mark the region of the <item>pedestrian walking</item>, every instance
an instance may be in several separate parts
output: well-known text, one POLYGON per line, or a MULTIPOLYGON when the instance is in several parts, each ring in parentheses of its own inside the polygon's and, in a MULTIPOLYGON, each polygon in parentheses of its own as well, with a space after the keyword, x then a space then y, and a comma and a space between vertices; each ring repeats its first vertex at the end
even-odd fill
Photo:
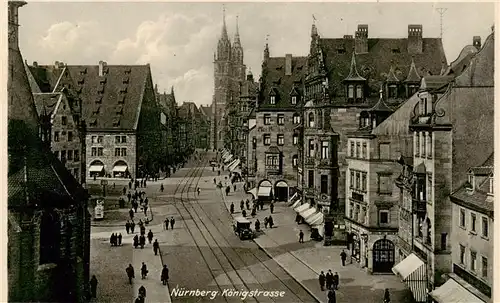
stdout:
POLYGON ((162 192, 164 191, 164 187, 163 184, 161 184, 160 189, 161 193, 162 192))
POLYGON ((242 212, 242 216, 245 217, 246 217, 246 210, 243 209, 242 212))
POLYGON ((248 199, 245 201, 245 202, 247 210, 250 210, 250 203, 248 199))
POLYGON ((163 268, 161 274, 161 280, 164 286, 165 285, 166 285, 168 281, 169 277, 169 271, 167 267, 167 265, 163 265, 163 268))
POLYGON ((330 269, 329 271, 328 269, 328 273, 326 275, 326 285, 327 289, 331 289, 333 284, 333 275, 330 269))
POLYGON ((134 213, 133 209, 130 209, 129 214, 131 221, 134 217, 134 213))
POLYGON ((336 294, 334 290, 330 289, 328 293, 328 303, 336 303, 336 294))
POLYGON ((118 242, 117 245, 120 246, 121 246, 122 240, 122 236, 120 232, 117 237, 118 242))
POLYGON ((226 195, 227 197, 230 191, 230 187, 228 186, 227 185, 225 192, 226 190, 226 195))
POLYGON ((199 187, 198 186, 197 191, 198 195, 200 195, 200 191, 201 191, 199 187))
POLYGON ((234 192, 236 192, 236 184, 234 184, 233 189, 234 192))
POLYGON ((153 250, 155 255, 159 254, 158 253, 159 248, 159 244, 156 238, 155 241, 153 243, 153 250))
POLYGON ((133 244, 134 248, 137 248, 139 245, 139 239, 138 235, 135 235, 133 239, 133 244))
POLYGON ((251 215, 253 217, 257 216, 256 215, 256 211, 255 206, 252 210, 251 215))
POLYGON ((216 178, 213 179, 214 183, 215 185, 216 183, 216 178))
POLYGON ((90 285, 90 290, 91 296, 92 298, 96 298, 96 291, 98 282, 95 275, 93 275, 89 283, 90 285))
POLYGON ((167 217, 164 222, 164 229, 167 230, 169 229, 169 220, 167 217))
POLYGON ((141 236, 139 238, 139 243, 141 247, 141 249, 143 249, 145 245, 146 239, 145 241, 145 237, 142 233, 141 236))
POLYGON ((140 297, 146 298, 146 290, 144 286, 141 286, 138 291, 139 292, 139 296, 142 296, 140 297))
POLYGON ((390 301, 390 294, 388 289, 386 287, 384 294, 384 303, 389 303, 390 301))
POLYGON ((132 187, 132 183, 130 180, 128 184, 129 185, 129 189, 133 188, 132 187))
POLYGON ((124 196, 126 193, 126 187, 125 188, 124 186, 122 191, 124 196))
POLYGON ((264 226, 267 230, 268 222, 269 224, 268 220, 268 217, 265 217, 264 220, 264 226))
POLYGON ((126 269, 126 271, 129 281, 130 284, 132 284, 132 279, 135 278, 134 269, 132 265, 130 263, 129 265, 126 269))
POLYGON ((232 202, 230 206, 230 211, 232 215, 234 212, 234 203, 232 202))
POLYGON ((143 206, 144 214, 146 216, 147 216, 147 212, 148 206, 146 205, 143 206))
POLYGON ((240 210, 243 211, 244 209, 244 202, 242 199, 240 202, 240 210))
POLYGON ((347 257, 347 255, 343 249, 340 255, 342 263, 342 266, 345 266, 345 262, 347 257))
POLYGON ((141 278, 144 279, 147 277, 148 272, 146 264, 143 262, 142 261, 141 272, 141 278))
POLYGON ((174 229, 175 220, 172 216, 170 220, 171 228, 172 229, 174 229))
POLYGON ((273 228, 274 222, 272 217, 271 215, 267 218, 269 218, 268 220, 269 228, 273 228))
POLYGON ((321 291, 324 291, 325 284, 325 280, 326 278, 323 271, 322 270, 319 276, 319 282, 321 289, 321 291))
POLYGON ((133 203, 134 212, 137 213, 138 205, 138 203, 136 202, 133 203))
POLYGON ((333 289, 336 290, 338 289, 339 283, 339 277, 338 272, 335 272, 334 276, 333 274, 333 289))
POLYGON ((133 220, 130 224, 130 227, 131 233, 134 233, 135 228, 135 224, 133 220))
POLYGON ((298 214, 297 213, 295 220, 296 223, 299 224, 300 224, 301 220, 301 216, 298 214))
POLYGON ((151 244, 153 239, 153 234, 151 230, 149 230, 148 234, 147 238, 148 237, 149 244, 151 244))
POLYGON ((274 211, 274 204, 272 201, 270 205, 270 211, 272 215, 274 211))
POLYGON ((299 235, 299 243, 304 243, 304 234, 302 230, 300 230, 299 235))
POLYGON ((260 230, 260 221, 257 219, 255 222, 255 228, 256 232, 259 232, 260 230))

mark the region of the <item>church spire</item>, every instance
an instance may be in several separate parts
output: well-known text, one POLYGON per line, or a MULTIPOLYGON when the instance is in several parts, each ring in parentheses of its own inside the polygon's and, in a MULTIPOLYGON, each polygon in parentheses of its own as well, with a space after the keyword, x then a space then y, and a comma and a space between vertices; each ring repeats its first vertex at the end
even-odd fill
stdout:
POLYGON ((239 31, 238 16, 236 16, 236 30, 234 40, 234 44, 236 47, 241 46, 239 31))
POLYGON ((270 55, 269 49, 268 42, 269 35, 266 35, 266 42, 264 52, 264 61, 267 61, 269 59, 270 55))
POLYGON ((223 23, 221 39, 224 40, 229 40, 227 32, 225 16, 225 7, 223 4, 223 23))

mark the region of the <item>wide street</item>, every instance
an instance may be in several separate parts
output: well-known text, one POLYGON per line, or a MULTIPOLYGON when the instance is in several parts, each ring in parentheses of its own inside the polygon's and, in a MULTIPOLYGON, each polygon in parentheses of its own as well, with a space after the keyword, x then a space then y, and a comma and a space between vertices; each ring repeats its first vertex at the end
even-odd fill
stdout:
MULTIPOLYGON (((146 229, 146 233, 151 229, 160 244, 161 256, 155 256, 150 243, 143 249, 134 249, 131 243, 133 235, 127 235, 124 226, 129 208, 118 210, 122 215, 112 215, 115 220, 96 223, 92 228, 91 275, 96 275, 99 282, 96 302, 131 302, 137 295, 137 289, 143 284, 147 290, 146 302, 240 302, 245 295, 234 291, 263 291, 259 295, 252 298, 246 297, 245 302, 318 302, 307 291, 252 241, 242 241, 234 233, 232 227, 232 218, 229 214, 218 189, 214 185, 213 180, 217 174, 208 165, 208 159, 212 159, 213 153, 208 153, 201 161, 191 161, 171 177, 157 182, 148 182, 147 188, 142 188, 149 198, 153 220, 146 229), (112 232, 120 232, 123 236, 123 247, 110 247, 109 237, 112 232), (170 278, 168 286, 163 286, 160 281, 161 264, 168 264, 170 278), (134 266, 136 277, 132 286, 128 284, 125 269, 129 263, 134 266), (140 280, 140 262, 145 262, 150 270, 147 279, 140 280), (164 230, 163 223, 166 217, 176 219, 174 229, 164 230), (196 294, 186 294, 182 291, 210 291, 196 294), (160 193, 160 183, 166 188, 160 193), (200 187, 200 195, 195 191, 200 187), (169 292, 174 294, 170 299, 169 292)), ((128 186, 126 181, 113 180, 117 188, 128 186)), ((136 216, 136 222, 145 215, 136 216)))

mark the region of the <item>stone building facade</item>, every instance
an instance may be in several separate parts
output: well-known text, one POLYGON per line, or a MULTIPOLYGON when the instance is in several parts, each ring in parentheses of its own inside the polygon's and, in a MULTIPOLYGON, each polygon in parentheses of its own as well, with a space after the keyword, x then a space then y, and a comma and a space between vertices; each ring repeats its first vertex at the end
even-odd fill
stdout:
POLYGON ((212 149, 221 149, 231 144, 233 134, 230 130, 230 124, 229 117, 237 110, 239 93, 239 84, 245 80, 246 70, 243 59, 244 52, 241 43, 237 24, 234 40, 232 45, 228 36, 225 19, 225 11, 224 11, 222 32, 217 47, 217 51, 214 55, 214 94, 212 103, 211 140, 211 145, 212 149))
POLYGON ((257 168, 256 177, 258 190, 256 195, 264 199, 274 199, 278 201, 286 201, 293 195, 298 184, 297 175, 298 166, 299 138, 294 132, 294 128, 300 124, 303 94, 303 84, 307 69, 306 57, 293 57, 290 53, 283 57, 270 57, 268 45, 266 44, 262 69, 262 77, 258 105, 255 112, 256 120, 256 129, 255 133, 256 143, 256 162, 257 168))
POLYGON ((42 91, 49 89, 56 92, 66 90, 77 96, 82 102, 82 118, 86 123, 86 179, 96 176, 105 177, 128 177, 135 178, 159 172, 161 164, 159 158, 163 156, 161 152, 161 135, 160 108, 157 103, 150 69, 150 65, 108 65, 101 60, 98 65, 67 65, 57 61, 55 66, 42 66, 35 63, 29 68, 31 72, 42 91))
MULTIPOLYGON (((359 127, 360 112, 370 108, 378 101, 381 85, 385 96, 384 101, 390 106, 397 106, 415 93, 419 86, 420 75, 431 74, 439 74, 446 61, 441 39, 437 38, 422 38, 422 25, 408 25, 408 38, 386 38, 382 39, 370 38, 368 34, 368 25, 359 25, 354 37, 346 34, 343 38, 321 38, 314 23, 311 32, 311 41, 308 59, 308 72, 305 82, 305 103, 309 105, 307 110, 314 112, 315 124, 326 125, 326 136, 338 136, 337 150, 338 168, 333 165, 329 167, 331 172, 337 170, 336 175, 331 182, 336 182, 337 196, 331 195, 325 199, 307 185, 305 171, 307 145, 309 139, 305 137, 303 158, 301 162, 302 170, 302 190, 307 200, 318 200, 318 204, 330 206, 330 215, 340 234, 344 225, 343 218, 347 201, 346 181, 347 175, 348 139, 347 134, 356 131, 359 127)), ((313 172, 318 177, 320 172, 313 172)))
MULTIPOLYGON (((427 301, 426 290, 431 291, 446 281, 446 275, 452 271, 453 242, 451 238, 453 226, 453 211, 450 195, 462 187, 467 180, 467 172, 470 167, 482 166, 493 152, 493 129, 494 85, 493 79, 494 45, 493 33, 486 40, 481 50, 474 55, 463 72, 451 80, 441 77, 424 77, 418 103, 410 120, 410 130, 413 135, 413 172, 411 179, 412 191, 413 225, 412 253, 394 267, 395 272, 412 258, 414 262, 420 262, 424 273, 419 277, 421 284, 411 291, 415 294, 425 293, 416 298, 418 302, 427 301)), ((408 189, 404 186, 403 191, 408 189)))
POLYGON ((8 8, 8 108, 8 241, 7 246, 8 300, 12 302, 85 302, 89 278, 90 246, 90 215, 87 209, 88 195, 75 178, 53 154, 50 149, 50 123, 40 123, 18 43, 19 8, 27 3, 23 1, 8 1, 8 8))

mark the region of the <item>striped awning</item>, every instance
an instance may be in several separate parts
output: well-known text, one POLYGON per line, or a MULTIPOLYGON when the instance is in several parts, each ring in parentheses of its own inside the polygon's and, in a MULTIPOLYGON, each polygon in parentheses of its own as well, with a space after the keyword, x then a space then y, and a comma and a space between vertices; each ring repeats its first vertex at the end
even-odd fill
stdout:
POLYGON ((441 286, 436 289, 429 294, 437 303, 486 303, 482 300, 469 291, 452 278, 450 278, 441 286))
POLYGON ((298 213, 299 213, 310 208, 310 204, 308 203, 304 203, 306 204, 303 204, 293 209, 297 212, 298 213))
POLYGON ((272 188, 270 187, 264 187, 260 186, 258 192, 258 196, 266 196, 266 197, 271 195, 271 192, 272 188))
POLYGON ((235 170, 241 162, 239 159, 236 159, 229 167, 229 169, 231 172, 235 170))
POLYGON ((299 211, 299 215, 303 218, 306 219, 313 215, 316 211, 316 208, 312 207, 310 208, 309 208, 300 212, 299 211))
POLYGON ((393 272, 402 279, 403 282, 408 286, 411 291, 416 302, 426 302, 428 293, 427 286, 427 275, 426 266, 424 262, 413 253, 407 257, 391 269, 393 272))
POLYGON ((89 172, 101 172, 103 170, 104 166, 102 165, 91 165, 89 168, 89 172))
POLYGON ((321 212, 317 212, 319 213, 316 213, 306 219, 306 223, 310 225, 317 225, 322 223, 323 219, 323 214, 321 212))
POLYGON ((113 168, 113 172, 126 172, 127 170, 127 166, 125 165, 117 165, 113 168))

